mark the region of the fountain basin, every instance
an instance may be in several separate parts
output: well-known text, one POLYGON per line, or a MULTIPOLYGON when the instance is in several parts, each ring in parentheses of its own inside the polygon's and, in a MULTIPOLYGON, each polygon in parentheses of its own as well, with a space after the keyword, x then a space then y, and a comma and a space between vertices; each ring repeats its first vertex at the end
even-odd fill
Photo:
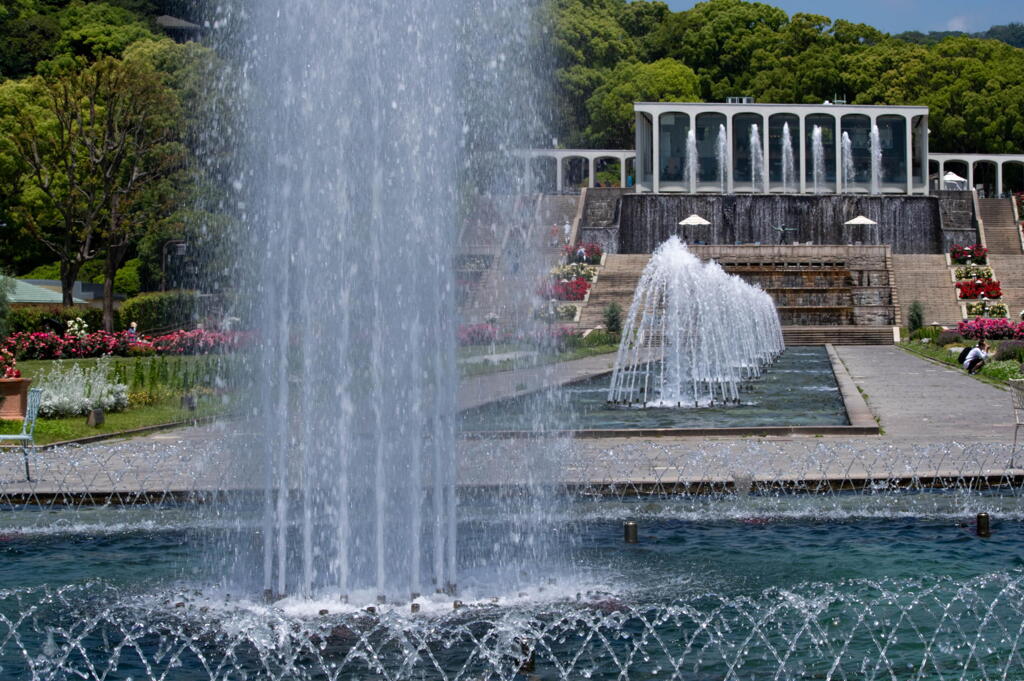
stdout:
POLYGON ((571 434, 582 437, 747 435, 820 434, 877 434, 879 430, 842 364, 828 346, 793 346, 787 348, 763 376, 746 384, 738 405, 723 405, 696 409, 658 408, 641 409, 606 403, 610 373, 549 389, 490 403, 461 412, 462 437, 529 437, 571 434))

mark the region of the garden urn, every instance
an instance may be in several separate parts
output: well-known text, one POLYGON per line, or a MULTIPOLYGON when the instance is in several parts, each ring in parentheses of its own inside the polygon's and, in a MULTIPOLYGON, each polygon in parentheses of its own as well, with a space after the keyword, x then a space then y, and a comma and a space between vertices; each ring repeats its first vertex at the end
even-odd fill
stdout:
POLYGON ((23 420, 26 412, 28 392, 32 379, 26 378, 5 378, 0 380, 0 420, 23 420))

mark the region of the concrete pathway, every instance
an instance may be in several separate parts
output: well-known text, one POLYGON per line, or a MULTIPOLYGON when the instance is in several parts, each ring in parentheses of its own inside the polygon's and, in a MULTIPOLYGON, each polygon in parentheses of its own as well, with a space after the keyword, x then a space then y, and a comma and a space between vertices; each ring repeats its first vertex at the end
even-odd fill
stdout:
MULTIPOLYGON (((1013 414, 1009 392, 974 379, 955 369, 934 364, 891 346, 836 346, 837 353, 885 431, 875 436, 694 437, 467 440, 458 443, 459 479, 462 484, 488 485, 538 481, 630 489, 671 489, 705 483, 750 484, 766 481, 863 481, 869 479, 1002 479, 1023 474, 1021 457, 1012 461, 1013 414)), ((134 439, 38 452, 32 458, 33 482, 25 481, 19 452, 5 451, 0 458, 0 507, 24 503, 79 503, 72 495, 96 495, 93 500, 129 500, 149 491, 156 500, 167 491, 184 493, 230 489, 259 482, 244 479, 252 450, 252 434, 241 421, 158 433, 134 439)), ((460 406, 471 405, 500 394, 507 397, 554 382, 566 382, 611 369, 613 355, 602 355, 548 367, 478 377, 464 383, 460 406)))

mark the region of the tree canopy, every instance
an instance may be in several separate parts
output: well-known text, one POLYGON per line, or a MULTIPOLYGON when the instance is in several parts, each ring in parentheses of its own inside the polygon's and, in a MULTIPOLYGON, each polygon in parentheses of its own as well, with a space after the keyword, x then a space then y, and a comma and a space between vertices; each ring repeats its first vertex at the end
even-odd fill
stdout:
POLYGON ((558 104, 551 124, 564 146, 629 145, 633 111, 620 98, 704 101, 721 101, 730 96, 752 96, 761 102, 816 103, 837 98, 860 104, 929 105, 932 149, 947 151, 1007 152, 1024 150, 1024 51, 1018 47, 1024 26, 1017 24, 996 27, 975 36, 945 35, 917 40, 914 35, 891 36, 867 25, 805 12, 791 15, 766 3, 737 0, 706 0, 683 12, 671 12, 663 3, 640 0, 556 0, 553 20, 558 104), (696 91, 687 90, 688 79, 676 75, 685 70, 696 75, 696 91), (664 81, 678 76, 680 87, 670 87, 664 81))

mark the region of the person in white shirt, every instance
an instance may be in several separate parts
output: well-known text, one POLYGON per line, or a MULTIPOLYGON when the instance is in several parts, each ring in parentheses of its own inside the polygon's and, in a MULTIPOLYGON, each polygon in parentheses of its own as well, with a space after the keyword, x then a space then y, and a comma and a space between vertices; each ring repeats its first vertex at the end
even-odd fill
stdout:
POLYGON ((980 371, 989 355, 988 352, 989 345, 985 340, 981 340, 976 347, 969 352, 963 364, 963 368, 970 374, 975 374, 980 371))

